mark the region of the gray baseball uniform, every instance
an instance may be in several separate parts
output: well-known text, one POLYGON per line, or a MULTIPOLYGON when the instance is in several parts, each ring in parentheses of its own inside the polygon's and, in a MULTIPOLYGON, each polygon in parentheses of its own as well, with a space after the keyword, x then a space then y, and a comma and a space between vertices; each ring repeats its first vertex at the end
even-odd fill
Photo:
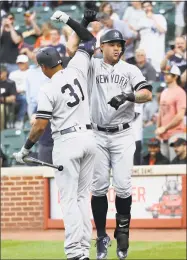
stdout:
POLYGON ((92 229, 89 212, 90 192, 90 188, 93 171, 96 146, 93 131, 86 128, 86 125, 90 125, 89 107, 87 89, 87 77, 90 60, 87 53, 82 51, 78 50, 66 69, 59 71, 51 77, 51 82, 44 85, 39 94, 38 107, 36 118, 46 118, 51 120, 52 135, 54 140, 53 157, 53 163, 57 165, 63 165, 65 169, 61 172, 56 169, 55 174, 56 181, 60 195, 60 204, 62 209, 65 228, 65 252, 68 258, 72 258, 83 254, 88 257, 90 245, 92 229), (67 131, 70 127, 72 131, 64 135, 62 130, 67 131))
POLYGON ((117 196, 123 198, 129 197, 131 194, 131 171, 133 164, 133 156, 135 149, 135 140, 130 122, 134 119, 134 103, 127 101, 116 110, 108 104, 112 97, 122 94, 120 92, 131 93, 137 91, 147 84, 144 77, 139 69, 135 66, 127 63, 121 60, 113 66, 105 63, 102 59, 92 58, 91 66, 89 72, 89 80, 88 78, 89 85, 91 112, 91 118, 95 131, 97 146, 96 161, 92 187, 92 192, 94 196, 102 196, 107 193, 110 182, 109 174, 110 168, 112 168, 113 178, 113 183, 117 196), (110 128, 113 127, 117 127, 119 131, 113 133, 105 131, 99 131, 100 127, 110 128), (129 126, 124 131, 123 124, 129 123, 129 126))

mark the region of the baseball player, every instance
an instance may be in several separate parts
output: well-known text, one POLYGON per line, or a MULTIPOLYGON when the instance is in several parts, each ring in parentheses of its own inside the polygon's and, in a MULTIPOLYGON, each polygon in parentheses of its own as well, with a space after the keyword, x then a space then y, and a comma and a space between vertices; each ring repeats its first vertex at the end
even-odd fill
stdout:
POLYGON ((96 40, 89 31, 77 23, 64 13, 59 14, 57 11, 50 19, 63 21, 69 25, 85 40, 80 45, 75 55, 69 63, 66 69, 62 69, 62 60, 57 50, 52 47, 41 48, 37 54, 37 61, 45 75, 52 80, 45 84, 41 89, 39 94, 38 107, 36 115, 36 120, 25 144, 20 152, 13 154, 18 162, 23 163, 23 158, 29 154, 29 151, 39 138, 44 131, 47 125, 49 120, 51 121, 52 135, 54 141, 53 154, 53 163, 56 165, 64 165, 63 172, 56 170, 55 175, 56 182, 60 193, 60 204, 62 209, 65 228, 65 252, 68 259, 75 260, 88 260, 92 231, 92 227, 89 215, 90 187, 93 173, 96 145, 94 136, 90 122, 90 118, 87 89, 87 76, 91 57, 93 53, 96 40))
MULTIPOLYGON (((110 244, 110 238, 106 233, 106 218, 108 207, 107 194, 110 183, 110 170, 112 168, 113 184, 116 194, 115 204, 116 206, 116 226, 114 236, 117 241, 117 255, 119 259, 126 259, 129 245, 129 230, 131 215, 132 192, 131 173, 135 148, 135 141, 131 124, 134 117, 134 103, 144 103, 152 99, 152 86, 147 82, 139 69, 135 66, 127 63, 120 59, 125 50, 125 42, 121 33, 117 30, 109 30, 101 37, 100 46, 104 59, 92 58, 90 67, 88 80, 91 115, 91 121, 93 126, 97 144, 96 159, 92 187, 92 210, 98 237, 97 240, 97 259, 105 259, 107 256, 107 248, 110 244)), ((71 53, 77 50, 79 39, 74 33, 70 38, 67 46, 71 53)))

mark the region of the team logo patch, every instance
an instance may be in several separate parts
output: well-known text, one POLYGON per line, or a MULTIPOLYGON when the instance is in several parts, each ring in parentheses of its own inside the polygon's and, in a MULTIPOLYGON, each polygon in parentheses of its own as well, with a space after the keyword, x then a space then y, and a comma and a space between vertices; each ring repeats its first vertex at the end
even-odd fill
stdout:
POLYGON ((114 37, 119 38, 120 36, 119 37, 119 32, 115 32, 114 35, 114 37))

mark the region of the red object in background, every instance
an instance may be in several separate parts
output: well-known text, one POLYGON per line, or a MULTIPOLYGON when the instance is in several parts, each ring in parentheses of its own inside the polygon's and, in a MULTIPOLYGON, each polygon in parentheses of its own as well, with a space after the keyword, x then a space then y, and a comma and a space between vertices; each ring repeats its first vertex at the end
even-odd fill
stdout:
POLYGON ((150 207, 149 207, 145 210, 152 212, 152 214, 153 218, 157 218, 161 215, 169 216, 173 217, 182 215, 182 199, 180 194, 176 194, 174 195, 166 194, 168 195, 164 195, 159 199, 159 203, 155 203, 150 207))

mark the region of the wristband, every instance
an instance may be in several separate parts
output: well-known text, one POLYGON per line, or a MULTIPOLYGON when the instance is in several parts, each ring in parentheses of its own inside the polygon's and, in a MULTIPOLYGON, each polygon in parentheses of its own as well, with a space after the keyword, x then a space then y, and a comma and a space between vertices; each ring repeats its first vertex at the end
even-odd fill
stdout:
POLYGON ((123 92, 123 94, 126 98, 126 100, 131 102, 135 102, 135 97, 134 93, 131 93, 127 94, 123 92))
POLYGON ((29 139, 27 139, 26 144, 25 142, 24 148, 28 150, 32 148, 33 147, 35 143, 33 142, 29 139))

